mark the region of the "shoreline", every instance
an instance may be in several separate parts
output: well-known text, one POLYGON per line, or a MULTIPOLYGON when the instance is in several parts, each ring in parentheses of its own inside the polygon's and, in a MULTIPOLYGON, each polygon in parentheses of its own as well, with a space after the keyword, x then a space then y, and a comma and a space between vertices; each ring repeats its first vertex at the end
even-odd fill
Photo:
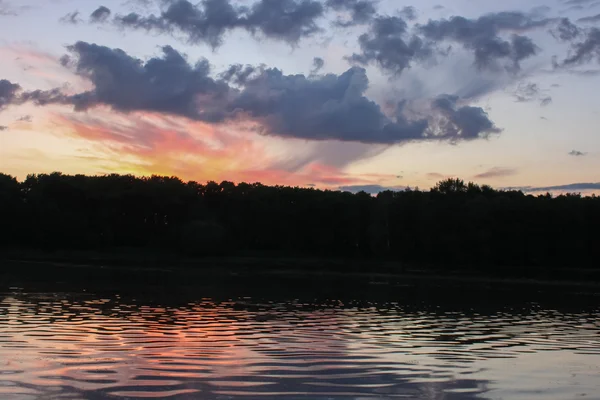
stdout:
MULTIPOLYGON (((390 285, 414 282, 426 282, 442 284, 446 282, 533 286, 543 286, 593 288, 600 289, 600 281, 592 280, 546 279, 539 277, 498 276, 477 274, 467 270, 452 270, 445 273, 438 270, 407 268, 402 272, 370 271, 359 271, 353 270, 341 271, 323 268, 316 271, 314 264, 343 266, 343 260, 335 260, 295 259, 289 264, 294 264, 295 268, 282 266, 287 260, 279 258, 244 258, 226 257, 222 258, 188 261, 169 267, 135 265, 122 260, 126 264, 96 263, 84 263, 77 261, 54 260, 51 258, 43 259, 7 258, 1 260, 2 267, 0 274, 23 273, 27 270, 38 272, 77 271, 85 273, 104 273, 129 275, 143 272, 145 276, 154 275, 164 275, 174 277, 204 277, 209 274, 216 278, 231 277, 252 277, 259 278, 278 277, 282 278, 305 277, 330 279, 335 278, 355 280, 369 278, 368 284, 377 285, 390 285), (304 263, 305 268, 298 268, 304 263)), ((354 263, 353 268, 359 267, 361 263, 354 263)))

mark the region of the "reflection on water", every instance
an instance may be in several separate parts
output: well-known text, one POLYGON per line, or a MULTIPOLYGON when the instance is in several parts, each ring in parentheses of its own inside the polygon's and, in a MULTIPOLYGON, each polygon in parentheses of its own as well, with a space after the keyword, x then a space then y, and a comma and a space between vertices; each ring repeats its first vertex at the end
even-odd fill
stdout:
POLYGON ((0 297, 0 399, 88 399, 133 398, 225 399, 234 398, 378 398, 455 399, 491 398, 540 399, 600 398, 600 326, 598 309, 576 312, 561 312, 529 304, 526 308, 480 313, 460 310, 442 311, 433 307, 410 307, 391 302, 313 301, 274 301, 243 298, 224 301, 201 299, 182 305, 157 304, 116 295, 104 296, 89 294, 28 294, 15 288, 0 297))

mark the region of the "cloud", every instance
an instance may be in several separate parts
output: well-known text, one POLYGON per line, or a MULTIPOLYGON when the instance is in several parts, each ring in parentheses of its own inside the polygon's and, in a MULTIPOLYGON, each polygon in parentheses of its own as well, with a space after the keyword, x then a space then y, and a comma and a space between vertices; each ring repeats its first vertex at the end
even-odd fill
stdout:
POLYGON ((0 125, 0 131, 3 131, 8 130, 8 126, 0 125))
POLYGON ((498 61, 507 60, 511 62, 507 67, 517 71, 520 67, 520 62, 538 53, 538 48, 530 38, 517 34, 546 26, 552 21, 548 19, 535 19, 530 16, 520 12, 502 12, 488 14, 475 19, 471 19, 460 16, 454 16, 449 19, 431 20, 427 23, 418 27, 419 32, 427 39, 437 42, 452 41, 463 45, 463 47, 473 52, 475 59, 475 64, 480 68, 486 68, 495 67, 498 61), (506 40, 499 35, 503 33, 512 33, 510 40, 506 40))
POLYGON ((595 14, 597 15, 580 18, 576 21, 578 22, 583 23, 592 23, 599 22, 600 20, 600 14, 595 14))
POLYGON ((25 115, 20 117, 16 120, 19 122, 28 122, 28 123, 32 122, 33 119, 31 115, 25 115))
POLYGON ((542 6, 537 6, 533 7, 530 11, 530 15, 538 17, 542 17, 546 15, 552 11, 551 7, 544 5, 540 5, 542 6))
POLYGON ((334 166, 318 161, 310 162, 293 171, 282 169, 279 162, 280 154, 269 151, 271 138, 244 131, 243 127, 236 124, 229 126, 216 126, 183 118, 144 112, 137 112, 126 116, 112 115, 108 110, 100 110, 94 114, 53 114, 52 122, 62 127, 62 132, 71 137, 89 142, 93 152, 89 154, 96 158, 102 170, 148 175, 155 174, 171 176, 175 175, 184 179, 247 182, 261 182, 265 184, 303 185, 312 181, 316 186, 334 188, 345 185, 377 183, 381 176, 351 175, 334 166))
POLYGON ((567 154, 578 157, 580 156, 584 156, 587 154, 585 153, 577 150, 573 150, 567 154))
POLYGON ((145 64, 120 50, 79 42, 69 48, 75 57, 71 59, 65 59, 65 63, 73 66, 78 74, 87 78, 94 86, 93 90, 71 97, 77 110, 84 110, 99 104, 107 105, 119 111, 126 112, 137 110, 157 111, 210 122, 220 122, 241 117, 246 117, 259 122, 265 134, 316 140, 330 139, 371 143, 396 143, 424 138, 427 121, 408 121, 401 115, 401 110, 391 119, 385 116, 378 105, 364 96, 368 83, 366 72, 363 68, 352 68, 339 76, 332 74, 312 78, 301 75, 284 75, 279 69, 264 69, 253 76, 245 76, 237 81, 245 86, 240 90, 233 89, 224 81, 209 78, 210 69, 206 59, 193 66, 188 63, 183 56, 167 45, 163 50, 163 58, 151 58, 145 64))
POLYGON ((571 65, 580 65, 591 61, 595 58, 600 60, 600 29, 596 28, 592 28, 587 32, 584 40, 574 44, 572 48, 572 54, 561 62, 561 64, 555 63, 555 67, 563 67, 571 65))
POLYGON ((526 83, 520 83, 517 88, 513 94, 517 102, 527 102, 538 101, 541 106, 546 106, 552 103, 552 97, 547 95, 543 95, 541 90, 537 84, 530 82, 526 83))
POLYGON ((417 10, 412 6, 404 6, 403 9, 399 11, 399 15, 406 19, 406 20, 413 21, 417 19, 417 10))
POLYGON ((267 38, 284 41, 293 44, 297 43, 301 39, 320 31, 317 21, 324 13, 324 7, 320 2, 313 0, 260 0, 249 7, 242 7, 236 8, 227 0, 205 0, 196 5, 186 0, 174 0, 167 3, 168 7, 157 16, 152 14, 147 16, 143 16, 137 13, 116 16, 114 21, 119 27, 167 33, 179 32, 185 36, 188 42, 193 44, 206 43, 215 49, 222 44, 225 33, 237 28, 242 28, 254 34, 260 34, 267 38))
POLYGON ((337 19, 335 24, 339 26, 346 27, 368 23, 375 15, 377 11, 374 2, 370 0, 327 0, 325 4, 327 7, 336 11, 344 11, 349 13, 349 19, 337 19))
POLYGON ((82 22, 83 22, 83 20, 79 11, 74 11, 70 13, 69 13, 64 16, 60 18, 59 22, 63 23, 68 24, 76 25, 82 22))
POLYGON ((251 7, 246 14, 240 18, 241 25, 253 33, 257 31, 269 38, 285 41, 293 44, 298 42, 301 38, 310 36, 320 30, 316 22, 316 20, 324 15, 324 7, 320 2, 312 0, 260 0, 251 7))
POLYGON ((494 167, 482 173, 480 173, 474 176, 475 179, 500 178, 503 177, 512 176, 516 174, 518 170, 511 168, 494 167))
POLYGON ((21 93, 17 99, 17 104, 21 104, 29 102, 39 106, 44 106, 54 104, 73 104, 77 100, 75 97, 66 95, 58 88, 48 90, 38 90, 28 91, 21 93))
POLYGON ((279 69, 265 69, 260 75, 248 80, 243 90, 229 105, 230 110, 237 110, 256 120, 261 121, 265 133, 314 140, 340 140, 370 143, 390 144, 422 139, 426 139, 425 134, 427 124, 425 120, 409 121, 402 115, 402 106, 398 107, 393 118, 387 117, 376 103, 366 98, 364 94, 368 87, 368 80, 365 69, 354 67, 339 75, 331 74, 309 78, 302 75, 284 75, 279 69))
POLYGON ((111 10, 105 6, 101 6, 91 13, 90 17, 90 21, 93 23, 100 23, 104 22, 109 18, 111 14, 111 10))
MULTIPOLYGON (((575 25, 567 18, 561 18, 560 21, 550 32, 556 39, 563 41, 571 41, 575 39, 580 36, 582 32, 580 28, 575 25)), ((578 22, 582 22, 579 19, 578 22)))
POLYGON ((15 7, 10 1, 6 0, 0 0, 0 17, 5 16, 18 16, 20 11, 22 11, 30 8, 32 7, 27 5, 23 6, 15 7))
MULTIPOLYGON (((339 168, 344 168, 357 161, 372 158, 382 153, 388 147, 385 145, 376 145, 365 143, 330 141, 315 141, 300 143, 289 142, 293 149, 287 155, 275 164, 276 168, 292 172, 300 170, 306 166, 313 162, 317 162, 339 168)), ((391 178, 386 175, 385 179, 391 178)))
POLYGON ((355 53, 347 59, 351 62, 363 65, 367 65, 374 62, 386 71, 398 75, 411 66, 414 61, 424 60, 432 57, 432 49, 422 39, 417 36, 411 36, 407 34, 408 25, 402 18, 394 16, 376 17, 371 24, 369 32, 360 35, 358 39, 361 51, 360 53, 355 53))
POLYGON ((341 191, 355 193, 364 192, 370 194, 377 194, 381 192, 388 191, 401 191, 406 190, 406 186, 385 186, 374 184, 368 185, 356 185, 340 186, 338 189, 341 191))
POLYGON ((487 137, 489 134, 502 132, 489 118, 487 113, 481 107, 465 106, 458 106, 459 97, 448 95, 442 95, 433 101, 433 108, 440 111, 445 120, 441 121, 437 127, 438 131, 441 131, 443 136, 446 136, 452 140, 458 139, 469 140, 482 137, 487 137))
POLYGON ((131 13, 125 16, 116 16, 115 21, 120 27, 149 30, 165 33, 170 33, 176 30, 184 34, 190 43, 206 43, 215 48, 222 44, 224 34, 229 30, 238 27, 240 23, 240 18, 237 12, 228 0, 207 0, 200 4, 195 5, 186 0, 179 0, 168 3, 168 8, 163 11, 160 16, 150 15, 145 17, 136 13, 131 13))
POLYGON ((540 90, 538 85, 530 82, 525 84, 519 84, 514 94, 515 97, 518 102, 527 102, 535 100, 539 97, 540 90))
POLYGON ((240 86, 244 85, 250 76, 260 71, 256 67, 249 65, 234 64, 230 66, 227 70, 219 74, 219 77, 225 81, 240 86))
POLYGON ((561 185, 541 187, 526 186, 520 187, 510 187, 504 189, 506 190, 519 190, 525 192, 569 192, 571 193, 579 191, 595 191, 600 190, 600 182, 595 183, 576 183, 561 185))
POLYGON ((324 67, 325 63, 325 62, 322 58, 318 57, 314 57, 313 60, 313 68, 311 71, 312 74, 316 74, 317 73, 324 67))
POLYGON ((341 74, 309 75, 287 75, 275 68, 233 66, 216 78, 212 77, 208 61, 203 59, 193 65, 180 53, 168 45, 162 48, 163 56, 141 61, 120 50, 83 42, 68 47, 71 54, 60 61, 93 86, 89 91, 66 95, 60 89, 21 92, 19 87, 4 85, 8 104, 30 102, 41 106, 51 104, 71 104, 76 111, 84 111, 99 106, 106 106, 123 113, 145 111, 181 116, 194 120, 212 123, 224 123, 232 121, 246 121, 264 135, 319 141, 332 140, 387 145, 417 141, 447 140, 451 141, 470 140, 500 131, 481 108, 460 104, 457 96, 443 96, 435 99, 430 115, 417 119, 407 117, 406 102, 401 100, 383 110, 378 104, 365 96, 369 83, 365 68, 353 67, 341 74))
POLYGON ((568 0, 564 1, 565 6, 566 5, 584 5, 593 3, 597 1, 598 0, 568 0))
POLYGON ((13 104, 17 101, 19 93, 21 89, 20 85, 16 84, 4 79, 0 79, 0 111, 4 110, 7 107, 13 104))
POLYGON ((446 175, 435 172, 431 172, 426 174, 427 178, 432 179, 445 179, 446 177, 446 175))
POLYGON ((220 107, 230 89, 225 82, 215 80, 209 76, 210 68, 208 61, 204 59, 191 66, 182 55, 170 46, 163 46, 163 56, 152 58, 144 63, 121 50, 82 42, 78 42, 68 48, 72 55, 63 58, 63 64, 73 67, 77 74, 89 80, 95 86, 92 90, 73 96, 71 100, 77 110, 85 110, 97 105, 103 104, 121 112, 138 111, 156 111, 185 116, 196 120, 219 121, 225 119, 220 107))

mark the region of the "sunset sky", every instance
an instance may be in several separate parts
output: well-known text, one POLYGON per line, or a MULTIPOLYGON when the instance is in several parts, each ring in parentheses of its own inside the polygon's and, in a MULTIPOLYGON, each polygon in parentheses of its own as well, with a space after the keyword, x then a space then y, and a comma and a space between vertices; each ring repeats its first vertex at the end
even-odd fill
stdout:
POLYGON ((457 177, 500 188, 522 188, 528 191, 600 192, 600 0, 523 1, 460 0, 407 2, 399 0, 205 0, 200 2, 179 0, 0 0, 0 171, 24 179, 28 173, 53 172, 94 174, 119 173, 175 175, 185 180, 252 182, 350 190, 415 187, 428 188, 445 177, 457 177))

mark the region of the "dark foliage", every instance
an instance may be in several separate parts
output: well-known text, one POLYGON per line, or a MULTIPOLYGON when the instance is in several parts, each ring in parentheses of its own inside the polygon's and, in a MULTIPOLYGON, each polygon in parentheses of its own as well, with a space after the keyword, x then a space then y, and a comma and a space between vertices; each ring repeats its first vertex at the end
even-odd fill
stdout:
POLYGON ((374 197, 363 192, 356 194, 344 192, 229 182, 200 184, 193 182, 186 183, 174 177, 139 178, 131 176, 113 175, 92 177, 54 173, 47 175, 31 175, 22 183, 7 175, 0 174, 0 216, 3 222, 0 238, 3 246, 47 250, 81 250, 110 251, 123 248, 159 251, 187 256, 244 255, 248 254, 375 259, 421 265, 476 268, 542 266, 578 267, 594 266, 600 255, 600 198, 571 194, 555 197, 526 195, 519 191, 500 191, 454 179, 441 182, 429 191, 408 190, 399 192, 386 191, 374 197))

